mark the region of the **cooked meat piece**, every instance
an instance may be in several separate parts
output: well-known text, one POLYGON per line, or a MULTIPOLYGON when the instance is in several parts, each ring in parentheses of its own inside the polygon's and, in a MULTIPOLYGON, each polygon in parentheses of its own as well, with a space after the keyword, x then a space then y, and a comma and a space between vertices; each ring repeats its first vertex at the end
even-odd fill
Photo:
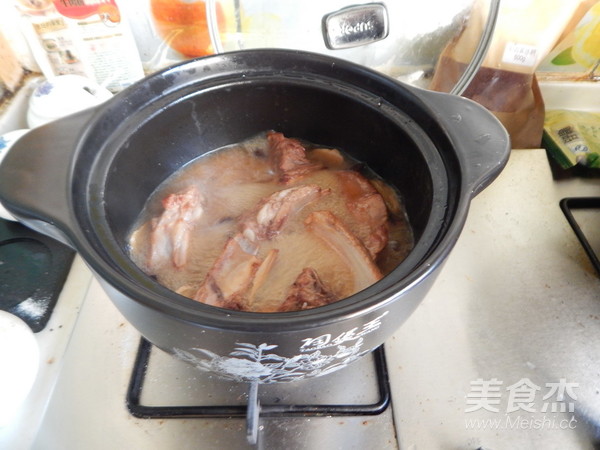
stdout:
POLYGON ((390 214, 395 217, 402 219, 404 213, 403 208, 400 203, 398 195, 391 186, 385 183, 383 180, 374 179, 370 181, 371 183, 381 196, 390 214))
POLYGON ((252 304, 257 292, 264 284, 267 278, 273 267, 278 255, 279 251, 278 249, 271 249, 267 255, 262 262, 255 274, 252 286, 247 296, 247 300, 249 304, 252 304))
POLYGON ((382 278, 382 274, 371 258, 370 254, 356 236, 351 233, 347 228, 334 214, 329 211, 315 211, 308 216, 305 222, 306 227, 324 242, 338 254, 351 270, 354 276, 354 292, 357 292, 371 285, 382 278))
POLYGON ((281 312, 304 310, 326 305, 338 299, 330 292, 326 288, 318 276, 315 270, 311 268, 305 268, 300 274, 290 288, 289 293, 286 299, 276 311, 281 312))
POLYGON ((256 250, 252 243, 247 242, 241 234, 237 234, 227 241, 224 250, 218 258, 194 296, 195 300, 214 306, 233 309, 246 309, 246 294, 251 287, 255 276, 262 262, 255 254, 256 250))
POLYGON ((339 171, 338 175, 343 193, 346 198, 346 205, 348 209, 355 218, 358 226, 357 231, 357 236, 369 252, 373 260, 377 255, 387 244, 389 231, 388 228, 388 214, 385 202, 382 197, 369 180, 357 172, 353 171, 339 171))
POLYGON ((271 239, 280 232, 285 223, 296 213, 300 211, 304 206, 330 192, 327 190, 323 190, 319 185, 302 185, 278 191, 260 201, 256 206, 246 213, 240 220, 242 233, 245 238, 253 242, 262 240, 271 239))
POLYGON ((309 159, 314 162, 322 164, 325 168, 332 169, 339 169, 343 168, 346 164, 344 157, 339 150, 330 148, 317 148, 311 150, 308 154, 309 159))
POLYGON ((205 280, 203 284, 197 292, 194 298, 196 300, 209 305, 234 310, 244 310, 246 307, 245 297, 241 294, 236 292, 228 297, 225 297, 222 293, 215 279, 209 276, 205 280))
POLYGON ((253 297, 268 275, 277 255, 277 251, 271 251, 263 261, 256 257, 260 242, 271 239, 279 233, 287 220, 308 203, 317 199, 326 192, 316 185, 304 185, 278 191, 259 202, 257 206, 245 214, 240 220, 240 232, 228 241, 223 252, 212 267, 193 299, 215 306, 246 310, 250 309, 253 297))
POLYGON ((282 133, 270 132, 267 136, 270 150, 269 151, 270 159, 273 167, 279 176, 279 182, 286 184, 297 180, 297 179, 323 167, 321 163, 309 161, 306 156, 306 150, 297 140, 285 137, 282 133))
POLYGON ((153 273, 163 264, 170 259, 173 265, 177 268, 184 266, 187 260, 187 253, 190 237, 190 232, 194 222, 202 216, 205 200, 198 187, 192 185, 183 192, 171 194, 164 198, 162 202, 164 210, 160 217, 152 221, 151 241, 150 252, 148 260, 148 270, 153 273))

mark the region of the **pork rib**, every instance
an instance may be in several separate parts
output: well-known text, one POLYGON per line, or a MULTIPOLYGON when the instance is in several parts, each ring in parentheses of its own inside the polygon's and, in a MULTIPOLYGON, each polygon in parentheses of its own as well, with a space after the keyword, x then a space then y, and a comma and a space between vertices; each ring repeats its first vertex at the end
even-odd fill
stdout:
POLYGON ((303 185, 278 191, 262 200, 241 218, 240 231, 228 240, 223 251, 209 271, 205 279, 194 296, 195 300, 219 307, 250 311, 255 294, 267 278, 279 251, 272 249, 263 260, 256 256, 261 242, 275 237, 282 229, 288 219, 310 202, 315 200, 326 192, 317 185, 303 185))
POLYGON ((311 268, 304 268, 290 288, 286 300, 280 306, 277 311, 282 312, 304 310, 326 305, 338 300, 324 285, 318 276, 317 272, 311 268))
POLYGON ((274 132, 268 132, 267 137, 269 148, 269 156, 272 166, 279 176, 279 183, 288 184, 316 170, 323 168, 323 165, 317 162, 312 162, 307 159, 306 154, 306 149, 302 146, 298 140, 285 137, 282 133, 274 132))
POLYGON ((147 265, 150 272, 155 273, 160 266, 170 259, 175 268, 180 268, 186 264, 191 229, 194 223, 203 215, 205 199, 197 186, 193 185, 181 192, 171 194, 164 198, 162 202, 164 210, 160 217, 153 220, 151 224, 150 251, 147 265))
POLYGON ((389 236, 388 213, 386 205, 382 196, 372 184, 369 180, 356 171, 339 171, 337 175, 340 182, 341 189, 346 199, 346 206, 355 219, 358 227, 357 236, 369 252, 373 260, 380 251, 384 248, 388 241, 389 236))
POLYGON ((330 191, 313 184, 307 184, 278 191, 263 199, 253 208, 245 214, 241 219, 241 229, 243 234, 248 240, 253 242, 272 239, 281 231, 287 221, 296 213, 309 203, 314 201, 324 195, 328 194, 330 191))
POLYGON ((255 254, 257 249, 242 236, 238 234, 228 240, 223 251, 215 262, 194 296, 195 300, 214 306, 238 310, 246 308, 245 301, 246 293, 252 285, 252 281, 262 262, 255 254))
POLYGON ((382 274, 371 258, 371 256, 367 250, 355 235, 351 233, 341 220, 329 211, 315 211, 308 216, 305 222, 306 227, 338 254, 350 269, 354 279, 354 292, 357 292, 371 285, 382 278, 382 274))

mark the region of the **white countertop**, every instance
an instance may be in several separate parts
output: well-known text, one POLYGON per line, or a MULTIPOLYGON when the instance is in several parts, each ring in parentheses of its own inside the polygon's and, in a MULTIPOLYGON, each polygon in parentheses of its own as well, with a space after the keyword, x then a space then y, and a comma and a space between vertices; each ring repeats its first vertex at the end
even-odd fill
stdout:
MULTIPOLYGON (((545 152, 541 150, 513 150, 509 163, 497 180, 474 199, 464 230, 433 288, 416 311, 386 345, 390 373, 392 380, 394 413, 400 447, 410 449, 460 448, 513 449, 592 449, 600 438, 600 280, 558 206, 560 198, 576 196, 600 196, 600 178, 559 181, 552 180, 545 152), (579 385, 574 391, 577 401, 565 396, 565 404, 574 403, 576 423, 571 421, 572 414, 551 412, 557 396, 543 399, 551 387, 546 383, 560 383, 560 379, 579 385), (488 401, 490 412, 483 407, 468 413, 467 396, 499 400, 498 406, 488 401), (532 384, 519 395, 515 386, 527 378, 532 384), (499 390, 483 389, 483 382, 497 379, 499 390), (492 420, 487 429, 472 429, 484 425, 485 418, 492 420), (533 398, 527 398, 527 391, 536 393, 533 398), (507 415, 510 406, 519 408, 507 415)), ((599 210, 594 218, 600 224, 599 210)))

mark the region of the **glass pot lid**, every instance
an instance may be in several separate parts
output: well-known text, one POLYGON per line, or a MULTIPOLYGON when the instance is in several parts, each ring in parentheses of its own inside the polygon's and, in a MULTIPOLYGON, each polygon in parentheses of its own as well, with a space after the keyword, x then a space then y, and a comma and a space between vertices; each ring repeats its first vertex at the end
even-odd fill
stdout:
POLYGON ((312 51, 351 61, 376 70, 403 82, 427 89, 439 64, 443 64, 444 49, 466 32, 472 45, 466 58, 468 63, 454 70, 460 71, 457 81, 448 92, 461 95, 479 68, 491 41, 498 11, 499 0, 471 0, 421 1, 405 0, 366 2, 341 0, 323 0, 315 3, 302 0, 209 0, 206 3, 209 31, 215 53, 256 48, 285 48, 312 51))

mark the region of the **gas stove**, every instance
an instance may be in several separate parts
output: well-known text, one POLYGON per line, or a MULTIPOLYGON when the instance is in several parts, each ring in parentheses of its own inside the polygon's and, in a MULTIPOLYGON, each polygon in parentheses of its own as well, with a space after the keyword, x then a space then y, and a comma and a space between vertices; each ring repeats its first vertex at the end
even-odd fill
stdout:
MULTIPOLYGON (((391 400, 373 415, 370 410, 383 400, 374 354, 337 373, 299 383, 259 388, 259 404, 265 406, 259 419, 257 448, 410 448, 507 448, 529 448, 539 442, 545 448, 592 448, 597 441, 600 418, 600 381, 594 342, 600 342, 600 280, 559 206, 561 198, 600 194, 600 179, 553 181, 543 150, 514 150, 509 164, 496 182, 475 199, 463 233, 432 290, 413 316, 385 343, 385 370, 389 379, 391 400), (276 416, 272 411, 291 409, 286 405, 324 406, 318 413, 276 416), (572 397, 546 397, 554 386, 571 387, 572 397), (326 410, 331 405, 356 405, 359 412, 349 414, 326 410), (506 390, 521 383, 530 390, 506 390)), ((45 399, 32 393, 7 448, 45 449, 126 447, 163 448, 248 448, 248 424, 243 412, 248 400, 248 386, 223 381, 201 373, 157 349, 150 348, 141 390, 130 391, 141 336, 124 320, 77 256, 56 310, 39 342, 46 342, 48 335, 61 338, 47 355, 39 374, 53 372, 45 399), (169 411, 175 406, 192 412, 179 417, 169 411), (225 410, 222 417, 209 414, 215 406, 225 410), (33 409, 40 422, 25 422, 33 409), (77 316, 72 327, 63 319, 77 316), (197 408, 210 410, 208 415, 197 413, 197 408)), ((583 220, 587 224, 600 220, 600 214, 583 220)))
MULTIPOLYGON (((496 181, 474 199, 463 232, 428 296, 402 327, 376 352, 335 373, 297 383, 258 387, 256 410, 247 418, 247 404, 253 397, 250 386, 224 381, 202 373, 143 342, 139 334, 118 312, 79 257, 75 258, 49 323, 36 336, 42 350, 40 369, 34 387, 14 422, 0 431, 0 447, 13 449, 196 448, 285 448, 302 449, 325 448, 491 448, 594 449, 600 441, 600 366, 597 349, 600 338, 600 279, 559 204, 563 198, 600 196, 600 178, 554 180, 544 150, 513 150, 509 163, 496 181)), ((573 211, 593 248, 600 249, 598 210, 573 211)))

